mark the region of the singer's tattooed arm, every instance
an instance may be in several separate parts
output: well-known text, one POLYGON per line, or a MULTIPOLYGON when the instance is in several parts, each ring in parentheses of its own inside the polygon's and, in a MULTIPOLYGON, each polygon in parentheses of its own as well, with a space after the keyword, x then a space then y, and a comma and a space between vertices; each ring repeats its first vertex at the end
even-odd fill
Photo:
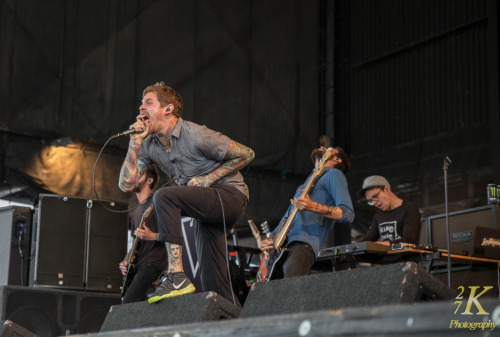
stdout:
POLYGON ((202 186, 207 187, 215 182, 231 173, 239 170, 246 166, 254 159, 255 155, 253 150, 232 140, 230 140, 229 146, 224 159, 226 160, 223 164, 209 174, 191 179, 187 184, 191 186, 202 186))
POLYGON ((131 139, 126 157, 124 162, 122 165, 120 173, 119 184, 120 189, 125 192, 133 190, 136 186, 140 178, 148 168, 138 159, 138 154, 141 144, 138 140, 131 139))

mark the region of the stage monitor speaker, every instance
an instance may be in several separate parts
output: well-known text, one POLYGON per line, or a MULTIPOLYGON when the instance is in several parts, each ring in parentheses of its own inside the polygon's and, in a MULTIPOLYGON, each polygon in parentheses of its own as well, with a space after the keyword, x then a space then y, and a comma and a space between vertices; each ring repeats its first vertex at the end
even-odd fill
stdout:
POLYGON ((149 304, 147 301, 118 305, 111 308, 101 328, 101 332, 149 327, 164 326, 178 324, 220 320, 218 319, 237 318, 241 310, 232 303, 214 292, 199 293, 168 298, 154 304, 149 304))
POLYGON ((98 332, 111 306, 115 305, 120 303, 119 294, 76 291, 38 287, 4 286, 0 288, 0 320, 10 320, 39 336, 44 337, 60 336, 70 334, 98 332))
POLYGON ((500 301, 496 299, 479 299, 478 303, 485 312, 478 315, 479 308, 474 305, 470 308, 472 315, 462 315, 466 309, 465 303, 459 307, 456 301, 440 301, 394 305, 359 307, 347 308, 339 310, 325 310, 311 311, 289 314, 232 319, 188 324, 106 332, 101 332, 96 336, 103 337, 154 337, 158 336, 181 337, 282 337, 299 336, 374 337, 394 337, 399 336, 412 337, 491 337, 499 335, 498 331, 500 320, 500 301))
MULTIPOLYGON (((474 234, 476 226, 489 227, 500 227, 500 209, 498 206, 491 205, 451 212, 449 214, 450 252, 471 256, 473 252, 474 238, 474 234)), ((447 249, 446 232, 446 214, 441 214, 437 215, 426 217, 427 238, 425 243, 429 244, 438 249, 447 249)))
POLYGON ((0 337, 36 337, 39 336, 13 322, 9 320, 6 320, 0 327, 0 337))
POLYGON ((32 210, 27 207, 9 206, 0 208, 0 231, 2 234, 0 237, 0 268, 0 285, 28 285, 31 237, 32 225, 32 210))
POLYGON ((411 303, 425 300, 454 298, 455 294, 451 289, 413 262, 407 262, 375 267, 369 267, 283 279, 262 283, 253 284, 239 317, 247 317, 290 313, 329 309, 336 309, 357 306, 378 305, 400 303, 411 303))
POLYGON ((117 213, 127 209, 127 204, 105 201, 101 201, 109 209, 105 209, 100 202, 89 199, 56 195, 49 195, 41 194, 39 207, 36 213, 36 224, 33 238, 34 256, 30 270, 30 285, 51 286, 68 289, 89 290, 119 292, 122 281, 122 276, 117 266, 126 254, 127 238, 128 212, 117 213))

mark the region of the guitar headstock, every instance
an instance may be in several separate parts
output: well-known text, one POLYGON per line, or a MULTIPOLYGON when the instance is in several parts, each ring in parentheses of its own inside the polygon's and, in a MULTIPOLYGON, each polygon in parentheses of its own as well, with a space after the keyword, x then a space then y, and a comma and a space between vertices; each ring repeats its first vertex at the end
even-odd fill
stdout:
POLYGON ((253 221, 254 220, 248 219, 248 223, 252 232, 253 236, 260 235, 260 233, 257 227, 253 221))
POLYGON ((264 222, 260 224, 261 230, 262 228, 262 232, 266 237, 270 237, 269 236, 271 232, 270 227, 268 221, 264 221, 264 222))
POLYGON ((317 174, 321 174, 327 161, 331 159, 333 156, 332 151, 333 153, 333 148, 331 147, 329 147, 325 152, 321 159, 321 160, 318 161, 314 170, 315 172, 313 173, 317 174))

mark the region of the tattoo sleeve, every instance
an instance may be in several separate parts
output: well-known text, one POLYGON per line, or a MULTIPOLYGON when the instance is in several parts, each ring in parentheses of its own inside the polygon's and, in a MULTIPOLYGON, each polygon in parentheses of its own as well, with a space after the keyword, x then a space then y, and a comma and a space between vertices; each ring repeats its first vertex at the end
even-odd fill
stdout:
POLYGON ((233 172, 239 170, 243 168, 247 165, 254 159, 255 155, 253 150, 247 147, 232 140, 230 140, 229 146, 224 159, 226 160, 223 164, 213 171, 206 176, 211 184, 233 172))
POLYGON ((130 191, 134 189, 136 185, 140 178, 147 168, 145 167, 144 163, 138 160, 138 153, 141 145, 142 144, 131 139, 129 146, 127 154, 123 164, 121 168, 119 182, 119 186, 122 191, 130 191))

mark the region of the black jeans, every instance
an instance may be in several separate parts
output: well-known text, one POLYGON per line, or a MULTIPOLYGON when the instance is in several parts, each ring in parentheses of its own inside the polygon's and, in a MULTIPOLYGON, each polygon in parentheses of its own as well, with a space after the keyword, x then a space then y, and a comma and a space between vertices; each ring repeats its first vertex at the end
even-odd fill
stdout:
POLYGON ((157 191, 153 198, 155 212, 159 227, 158 241, 162 241, 176 244, 183 245, 181 222, 181 216, 187 216, 197 219, 195 235, 197 256, 199 261, 200 275, 203 291, 213 291, 233 302, 234 297, 237 307, 239 304, 231 288, 227 269, 226 250, 226 236, 230 229, 241 217, 244 213, 248 202, 246 196, 235 187, 224 185, 216 185, 211 187, 185 186, 166 187, 157 191))
POLYGON ((124 296, 122 300, 122 304, 143 301, 147 299, 147 294, 149 289, 154 290, 152 283, 157 280, 160 275, 162 271, 155 266, 151 264, 145 264, 143 265, 138 265, 136 268, 136 272, 129 287, 124 296))

